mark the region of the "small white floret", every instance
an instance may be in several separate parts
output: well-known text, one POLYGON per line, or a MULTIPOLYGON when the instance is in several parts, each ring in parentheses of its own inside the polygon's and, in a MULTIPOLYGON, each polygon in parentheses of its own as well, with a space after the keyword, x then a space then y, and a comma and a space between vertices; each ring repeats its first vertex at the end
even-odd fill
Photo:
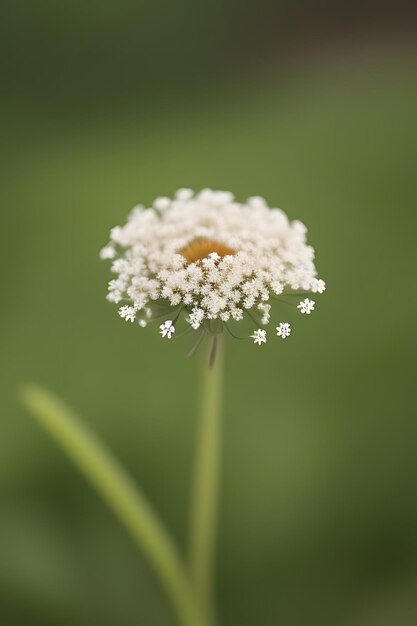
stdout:
POLYGON ((164 210, 168 209, 171 203, 171 200, 167 197, 159 197, 154 200, 153 205, 156 210, 164 211, 164 210))
POLYGON ((282 338, 283 339, 288 338, 291 333, 291 327, 289 323, 283 323, 281 322, 276 328, 277 332, 277 336, 282 338))
POLYGON ((115 257, 116 253, 115 249, 112 245, 108 245, 104 247, 103 247, 100 252, 100 258, 103 260, 109 259, 113 259, 115 257))
POLYGON ((267 303, 261 303, 258 305, 258 309, 262 312, 262 317, 261 322, 263 325, 267 325, 269 323, 270 319, 270 313, 271 305, 267 303))
POLYGON ((175 328, 173 324, 172 320, 167 320, 167 321, 160 325, 160 333, 163 338, 167 337, 165 338, 171 339, 175 331, 175 328))
POLYGON ((260 196, 252 196, 247 199, 247 201, 248 205, 254 208, 258 208, 261 209, 265 207, 266 206, 266 202, 264 198, 260 196))
POLYGON ((199 308, 195 307, 190 314, 188 319, 190 324, 194 330, 197 330, 200 326, 204 318, 205 314, 204 315, 204 310, 199 308))
POLYGON ((250 337, 254 339, 254 343, 260 345, 263 343, 266 343, 267 340, 266 335, 266 331, 262 329, 259 329, 253 332, 255 333, 250 337))
POLYGON ((188 188, 179 188, 175 194, 175 198, 181 201, 186 201, 192 198, 194 194, 193 190, 188 188))
POLYGON ((124 306, 120 307, 119 312, 120 317, 126 321, 134 322, 136 315, 137 310, 135 307, 127 306, 124 306))
POLYGON ((300 302, 297 308, 299 309, 302 314, 309 314, 314 310, 315 306, 315 301, 314 301, 307 298, 306 299, 300 302))

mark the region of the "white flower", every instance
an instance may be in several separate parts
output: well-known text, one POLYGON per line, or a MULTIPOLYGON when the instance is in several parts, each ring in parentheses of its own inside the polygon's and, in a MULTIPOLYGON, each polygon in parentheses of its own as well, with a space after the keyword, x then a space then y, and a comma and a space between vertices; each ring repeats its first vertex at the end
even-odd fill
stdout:
POLYGON ((320 294, 324 293, 324 292, 326 288, 326 282, 320 279, 316 279, 311 286, 311 289, 313 293, 320 293, 320 294))
POLYGON ((261 321, 263 325, 267 325, 269 323, 270 319, 270 313, 271 305, 267 303, 260 303, 259 305, 258 303, 258 308, 262 313, 262 319, 261 321))
POLYGON ((166 338, 171 339, 175 331, 175 328, 173 324, 172 320, 167 320, 167 321, 160 325, 160 333, 163 338, 168 337, 166 338))
POLYGON ((103 260, 109 259, 113 259, 115 257, 116 253, 114 246, 110 245, 104 246, 100 252, 100 258, 103 260))
POLYGON ((164 211, 170 207, 171 201, 169 198, 165 197, 159 197, 154 200, 153 204, 154 208, 160 211, 164 211))
POLYGON ((178 200, 182 201, 186 201, 192 198, 194 194, 193 190, 188 188, 179 188, 175 194, 175 198, 178 200))
POLYGON ((188 320, 191 325, 193 329, 197 330, 200 326, 204 318, 204 310, 200 308, 194 308, 189 316, 188 320))
POLYGON ((281 322, 276 328, 277 332, 277 336, 281 337, 283 339, 287 338, 291 333, 291 327, 289 323, 285 323, 281 322))
POLYGON ((119 308, 119 313, 120 317, 126 321, 134 322, 134 321, 136 317, 137 310, 135 307, 129 306, 123 306, 119 308))
MULTIPOLYGON (((238 203, 231 193, 204 189, 195 195, 192 190, 184 188, 177 191, 173 198, 157 197, 150 209, 138 204, 129 215, 126 224, 112 229, 109 244, 101 251, 101 257, 112 259, 111 271, 115 275, 108 288, 107 300, 117 303, 125 300, 130 306, 119 308, 120 316, 130 321, 140 311, 145 311, 144 320, 161 315, 161 306, 165 308, 168 317, 176 307, 193 330, 199 329, 220 332, 225 324, 238 322, 247 316, 252 317, 251 308, 260 311, 262 324, 267 325, 270 320, 271 299, 301 292, 322 293, 325 287, 324 281, 318 278, 314 261, 314 251, 307 243, 305 226, 298 221, 290 222, 282 209, 270 208, 262 197, 252 197, 245 203, 238 203)), ((302 313, 311 313, 315 303, 307 298, 298 307, 302 313)), ((172 336, 173 330, 162 335, 168 337, 172 336)))
POLYGON ((262 343, 266 343, 267 339, 266 335, 266 331, 262 329, 257 329, 259 330, 255 330, 253 335, 251 335, 251 338, 253 338, 255 344, 261 345, 262 343))
POLYGON ((315 306, 315 301, 314 301, 307 298, 305 300, 301 301, 297 307, 303 315, 304 314, 309 314, 314 310, 315 306))

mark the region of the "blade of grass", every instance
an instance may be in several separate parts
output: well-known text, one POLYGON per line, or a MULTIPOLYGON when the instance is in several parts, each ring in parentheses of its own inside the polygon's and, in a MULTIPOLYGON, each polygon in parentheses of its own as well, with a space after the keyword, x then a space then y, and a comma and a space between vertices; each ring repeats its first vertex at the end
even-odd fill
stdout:
POLYGON ((22 391, 22 402, 31 414, 61 447, 99 493, 132 536, 136 544, 143 552, 152 566, 171 602, 179 624, 186 626, 209 626, 209 620, 203 616, 193 594, 182 560, 176 548, 156 514, 138 487, 107 448, 77 416, 53 394, 43 388, 33 385, 26 385, 22 391))

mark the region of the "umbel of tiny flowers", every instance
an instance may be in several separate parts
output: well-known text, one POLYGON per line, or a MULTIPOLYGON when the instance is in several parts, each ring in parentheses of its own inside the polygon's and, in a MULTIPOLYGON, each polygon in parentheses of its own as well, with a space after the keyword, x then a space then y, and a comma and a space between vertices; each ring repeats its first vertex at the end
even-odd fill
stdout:
POLYGON ((306 299, 300 302, 297 308, 299 309, 302 314, 309 314, 314 310, 315 306, 315 301, 307 298, 306 299))
POLYGON ((166 337, 169 339, 171 339, 175 331, 175 328, 173 324, 172 320, 167 320, 167 321, 160 325, 160 333, 162 337, 166 337))
POLYGON ((281 322, 276 328, 277 334, 277 336, 282 338, 283 339, 284 339, 290 336, 291 332, 291 327, 289 323, 285 323, 281 322))
MULTIPOLYGON (((157 197, 149 208, 139 204, 132 210, 125 225, 113 227, 109 242, 101 251, 101 258, 112 260, 111 271, 115 276, 109 283, 107 299, 119 305, 120 318, 143 327, 156 320, 167 319, 159 327, 162 339, 173 339, 177 323, 184 322, 189 332, 198 334, 198 343, 201 336, 218 334, 225 330, 235 337, 234 327, 246 318, 255 328, 251 337, 258 346, 267 342, 267 331, 256 327, 269 325, 272 313, 279 312, 281 306, 292 304, 292 299, 307 294, 321 294, 325 289, 325 282, 317 277, 313 249, 306 241, 307 228, 298 220, 290 221, 281 209, 269 207, 263 197, 251 197, 244 203, 237 202, 232 193, 205 189, 197 193, 183 187, 175 193, 173 198, 157 197)), ((309 315, 315 309, 315 301, 307 297, 298 303, 299 312, 309 315)), ((284 339, 291 333, 288 322, 281 322, 277 329, 277 336, 284 339)))
POLYGON ((262 329, 256 329, 251 337, 253 338, 255 344, 260 345, 261 345, 267 341, 266 331, 262 329))

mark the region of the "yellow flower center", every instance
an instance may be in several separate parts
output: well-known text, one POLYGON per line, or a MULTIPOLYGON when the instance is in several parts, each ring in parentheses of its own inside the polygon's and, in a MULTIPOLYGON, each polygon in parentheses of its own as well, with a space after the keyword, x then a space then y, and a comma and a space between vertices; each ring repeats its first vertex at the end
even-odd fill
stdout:
POLYGON ((237 252, 235 250, 219 242, 205 238, 200 237, 193 240, 186 246, 178 251, 187 261, 188 264, 194 263, 207 257, 212 253, 216 253, 221 257, 228 255, 233 255, 237 252))

